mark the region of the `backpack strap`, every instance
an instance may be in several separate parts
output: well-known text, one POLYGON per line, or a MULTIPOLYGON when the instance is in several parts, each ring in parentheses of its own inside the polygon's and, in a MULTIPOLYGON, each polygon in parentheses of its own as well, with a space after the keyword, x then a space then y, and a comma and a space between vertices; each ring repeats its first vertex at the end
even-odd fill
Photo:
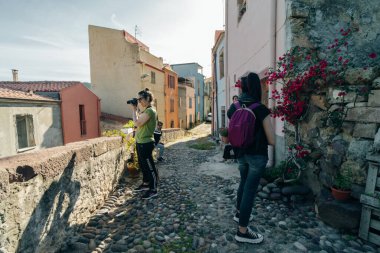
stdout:
POLYGON ((260 106, 261 104, 262 103, 258 102, 256 103, 255 103, 249 106, 248 108, 252 110, 253 110, 260 106))
POLYGON ((241 106, 239 102, 240 101, 235 101, 237 102, 234 102, 235 107, 237 110, 241 108, 241 106))

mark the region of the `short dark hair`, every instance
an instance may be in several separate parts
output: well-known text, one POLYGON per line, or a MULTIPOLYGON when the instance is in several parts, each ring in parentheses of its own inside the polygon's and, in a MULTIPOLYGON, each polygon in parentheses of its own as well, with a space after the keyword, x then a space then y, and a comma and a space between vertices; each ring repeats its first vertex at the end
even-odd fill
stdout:
POLYGON ((161 125, 162 127, 163 123, 162 121, 158 121, 157 124, 157 125, 161 125))
POLYGON ((238 96, 236 95, 235 94, 232 98, 233 101, 235 98, 235 96, 238 100, 238 96))

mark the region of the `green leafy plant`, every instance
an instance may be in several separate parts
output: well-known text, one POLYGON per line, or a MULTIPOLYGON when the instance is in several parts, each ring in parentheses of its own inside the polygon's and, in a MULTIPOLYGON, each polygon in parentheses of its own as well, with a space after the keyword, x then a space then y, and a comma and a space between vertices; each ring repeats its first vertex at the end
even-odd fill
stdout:
POLYGON ((226 128, 220 128, 219 130, 219 134, 223 137, 228 137, 228 129, 226 128))
POLYGON ((334 188, 340 190, 347 191, 351 190, 352 184, 352 176, 348 172, 346 173, 338 173, 336 177, 335 178, 333 185, 334 188))
POLYGON ((124 126, 123 124, 123 128, 134 128, 134 126, 135 126, 133 121, 132 120, 128 121, 124 126))
POLYGON ((120 130, 108 130, 104 132, 103 132, 102 136, 110 137, 114 137, 118 136, 122 137, 122 142, 125 143, 126 147, 127 153, 129 156, 127 159, 127 166, 130 167, 134 167, 137 169, 139 168, 138 163, 138 158, 136 148, 136 144, 135 146, 136 141, 132 134, 126 134, 120 130))
POLYGON ((215 143, 210 141, 206 138, 201 138, 190 144, 189 145, 190 148, 201 150, 210 150, 214 149, 216 145, 215 143))
POLYGON ((267 168, 265 171, 263 176, 267 181, 272 182, 277 179, 282 177, 282 174, 285 168, 287 162, 283 161, 278 165, 276 166, 271 168, 267 168))

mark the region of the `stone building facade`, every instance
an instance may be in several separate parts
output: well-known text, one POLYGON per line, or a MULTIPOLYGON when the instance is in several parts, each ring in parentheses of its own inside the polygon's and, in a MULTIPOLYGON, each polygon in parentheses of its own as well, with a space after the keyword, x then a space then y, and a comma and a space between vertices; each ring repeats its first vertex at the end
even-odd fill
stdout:
MULTIPOLYGON (((326 47, 335 39, 341 28, 351 27, 354 31, 349 53, 355 56, 351 66, 345 74, 345 83, 354 89, 358 87, 368 87, 371 91, 368 96, 357 96, 352 92, 346 95, 343 106, 347 113, 340 133, 332 127, 331 122, 325 120, 328 114, 342 106, 338 98, 340 89, 333 85, 317 92, 318 94, 312 96, 310 109, 305 122, 300 125, 301 138, 313 148, 320 151, 322 156, 313 163, 309 163, 302 180, 312 188, 313 192, 318 196, 327 188, 331 187, 338 172, 351 170, 353 180, 353 197, 359 198, 360 194, 364 189, 367 175, 367 166, 366 155, 374 150, 374 144, 380 141, 375 137, 379 129, 380 103, 379 79, 380 73, 378 67, 365 68, 369 55, 373 52, 380 52, 380 23, 376 21, 380 19, 380 6, 374 1, 326 1, 288 0, 286 4, 286 48, 293 48, 297 46, 311 48, 326 47)), ((290 133, 286 137, 286 143, 293 142, 290 133)), ((286 127, 292 131, 292 127, 286 127)))
MULTIPOLYGON (((373 148, 377 141, 375 137, 379 130, 379 103, 374 101, 380 101, 379 80, 380 73, 377 67, 364 69, 362 63, 368 61, 368 55, 372 52, 379 54, 380 50, 380 7, 376 1, 366 1, 294 0, 276 0, 270 1, 255 0, 235 1, 226 1, 226 43, 225 47, 226 67, 226 97, 229 101, 237 92, 234 83, 249 70, 258 73, 264 84, 266 80, 265 72, 270 68, 275 68, 279 57, 291 49, 295 47, 320 49, 326 48, 329 43, 335 39, 341 28, 351 27, 356 31, 350 42, 350 52, 355 56, 350 68, 345 74, 345 83, 354 87, 367 86, 371 91, 370 96, 357 97, 354 104, 354 94, 348 94, 345 100, 344 106, 347 113, 342 132, 337 132, 324 120, 330 111, 337 109, 337 94, 341 91, 333 85, 317 91, 312 97, 306 120, 300 125, 300 132, 302 141, 311 146, 315 150, 319 150, 321 156, 313 162, 310 162, 304 171, 302 181, 312 189, 315 196, 320 196, 332 186, 335 177, 339 171, 349 168, 353 171, 353 196, 358 198, 365 184, 367 163, 365 157, 373 148), (363 77, 363 82, 356 82, 358 76, 363 77)), ((294 128, 290 125, 285 125, 279 118, 272 120, 275 127, 276 141, 275 153, 270 151, 269 158, 273 157, 276 164, 284 160, 287 154, 287 147, 294 142, 294 128)), ((267 103, 269 108, 273 108, 274 104, 271 99, 262 102, 267 103)), ((269 96, 274 88, 278 90, 282 87, 278 84, 276 87, 269 86, 269 96)))

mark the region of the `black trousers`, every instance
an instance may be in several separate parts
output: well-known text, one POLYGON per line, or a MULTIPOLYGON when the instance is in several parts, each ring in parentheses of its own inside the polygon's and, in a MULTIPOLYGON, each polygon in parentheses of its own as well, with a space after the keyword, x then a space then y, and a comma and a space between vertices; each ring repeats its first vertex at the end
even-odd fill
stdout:
POLYGON ((233 148, 231 144, 230 146, 229 144, 225 146, 223 156, 224 159, 236 159, 235 155, 235 151, 234 150, 234 155, 231 155, 230 151, 234 149, 233 148))
POLYGON ((155 166, 152 155, 152 152, 154 148, 154 142, 151 142, 147 143, 136 143, 136 146, 138 158, 138 162, 143 174, 143 180, 144 184, 149 182, 149 188, 152 190, 157 190, 158 176, 158 172, 155 166))

